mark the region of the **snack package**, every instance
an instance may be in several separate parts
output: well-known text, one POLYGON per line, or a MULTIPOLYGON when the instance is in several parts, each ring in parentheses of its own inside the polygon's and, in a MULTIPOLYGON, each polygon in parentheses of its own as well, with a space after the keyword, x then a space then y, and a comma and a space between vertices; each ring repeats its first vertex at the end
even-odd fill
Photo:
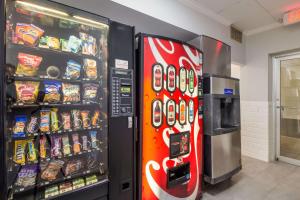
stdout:
POLYGON ((25 115, 19 115, 15 116, 15 125, 13 129, 13 137, 25 137, 25 129, 27 120, 27 116, 25 115))
POLYGON ((82 123, 80 119, 80 111, 78 110, 71 110, 71 113, 73 121, 73 128, 74 130, 78 130, 81 129, 81 125, 82 123))
POLYGON ((60 194, 62 194, 69 191, 72 191, 72 183, 70 182, 65 182, 59 185, 59 190, 60 194))
POLYGON ((14 146, 14 162, 21 165, 24 165, 26 161, 25 158, 26 157, 25 154, 25 149, 27 141, 25 140, 16 140, 14 146))
POLYGON ((79 141, 79 135, 77 134, 72 134, 73 146, 73 150, 74 154, 77 154, 81 152, 81 145, 79 141))
POLYGON ((24 53, 18 53, 18 63, 17 68, 15 73, 16 75, 31 76, 36 76, 43 58, 38 56, 28 54, 24 53))
POLYGON ((38 129, 39 129, 38 124, 38 117, 34 115, 32 115, 28 124, 27 123, 26 132, 29 134, 37 133, 38 129))
POLYGON ((83 84, 83 100, 86 101, 90 101, 88 102, 94 101, 96 100, 98 88, 100 86, 97 84, 90 83, 87 83, 83 84))
POLYGON ((83 110, 82 112, 81 110, 82 125, 83 128, 88 128, 90 126, 89 111, 87 110, 83 110))
POLYGON ((64 161, 60 160, 52 160, 45 168, 41 167, 42 169, 41 177, 43 180, 52 181, 56 180, 57 178, 57 176, 64 164, 64 161))
POLYGON ((75 61, 73 60, 69 60, 67 63, 67 65, 65 73, 65 77, 67 78, 74 79, 78 79, 80 76, 81 69, 81 65, 75 61))
POLYGON ((69 139, 68 135, 64 135, 62 138, 63 152, 63 153, 65 156, 71 154, 70 144, 69 143, 69 139))
POLYGON ((89 55, 89 50, 88 46, 89 46, 88 42, 88 38, 89 38, 88 34, 81 32, 80 31, 79 35, 82 42, 81 45, 82 50, 82 54, 89 55))
POLYGON ((34 146, 34 142, 33 140, 29 140, 27 141, 28 145, 28 161, 29 161, 33 162, 37 160, 36 150, 34 146))
POLYGON ((93 37, 89 35, 88 42, 88 47, 89 55, 91 55, 96 56, 97 48, 96 43, 96 39, 93 37))
POLYGON ((81 86, 72 84, 64 83, 62 84, 63 98, 63 102, 80 102, 80 87, 81 86))
MULTIPOLYGON (((99 167, 98 154, 97 152, 92 152, 88 154, 87 159, 87 168, 90 169, 94 169, 99 167)), ((100 165, 101 167, 101 164, 100 165)))
POLYGON ((64 175, 66 176, 71 175, 77 172, 82 169, 83 169, 84 166, 82 165, 84 165, 82 161, 79 159, 75 160, 72 160, 68 162, 67 163, 65 168, 64 169, 64 175))
POLYGON ((49 48, 57 50, 60 49, 60 43, 59 39, 55 37, 47 36, 47 44, 49 48))
POLYGON ((63 112, 62 114, 61 112, 61 117, 63 125, 63 130, 71 130, 71 116, 69 112, 63 112))
POLYGON ((39 82, 27 81, 15 81, 16 92, 17 96, 17 102, 20 103, 35 103, 37 99, 38 94, 39 82))
POLYGON ((98 76, 97 71, 97 62, 95 60, 89 59, 84 59, 84 66, 83 64, 84 74, 85 78, 88 78, 93 80, 97 79, 98 76))
POLYGON ((62 156, 61 147, 61 136, 60 136, 54 135, 56 136, 51 136, 51 157, 60 157, 62 156))
POLYGON ((45 110, 41 110, 40 113, 40 131, 46 133, 44 132, 49 132, 50 130, 50 110, 46 109, 45 110))
POLYGON ((29 165, 27 166, 23 166, 19 172, 17 178, 16 185, 20 187, 27 187, 32 186, 36 184, 36 178, 38 171, 38 166, 36 165, 29 165))
POLYGON ((89 151, 90 149, 90 147, 88 143, 89 143, 88 138, 86 135, 82 135, 84 136, 81 136, 82 140, 82 150, 85 151, 89 151))
POLYGON ((55 196, 59 194, 59 190, 57 185, 53 185, 48 187, 45 189, 45 199, 55 196))
POLYGON ((68 40, 62 39, 60 39, 61 49, 61 50, 66 52, 70 52, 70 49, 68 47, 68 40))
POLYGON ((45 80, 44 83, 45 93, 43 101, 46 102, 52 103, 56 103, 60 101, 61 93, 60 95, 61 86, 61 82, 52 80, 45 80))
POLYGON ((58 113, 58 109, 56 108, 51 108, 50 114, 51 118, 51 130, 54 132, 59 130, 59 126, 58 113))
POLYGON ((100 111, 98 110, 96 110, 93 115, 92 118, 92 126, 95 127, 99 125, 99 121, 100 111))
POLYGON ((81 39, 80 39, 75 36, 71 35, 69 38, 68 43, 68 49, 70 49, 70 51, 74 53, 78 53, 80 51, 81 43, 81 39))
POLYGON ((89 132, 91 139, 91 146, 93 149, 97 149, 98 148, 97 141, 97 131, 89 131, 89 132))
POLYGON ((39 41, 39 45, 37 45, 41 48, 49 48, 48 43, 48 37, 47 36, 45 37, 41 37, 39 41))
POLYGON ((44 159, 48 157, 47 153, 48 145, 47 139, 46 136, 42 135, 41 137, 40 135, 40 157, 44 159))
POLYGON ((85 186, 85 182, 83 178, 76 178, 78 179, 74 179, 72 182, 73 186, 73 190, 80 188, 85 186))
POLYGON ((98 182, 98 179, 96 175, 90 175, 92 176, 87 176, 86 179, 86 185, 90 185, 98 182))
POLYGON ((16 36, 18 40, 18 43, 33 46, 37 43, 38 39, 44 34, 44 30, 32 24, 18 23, 16 25, 16 36))

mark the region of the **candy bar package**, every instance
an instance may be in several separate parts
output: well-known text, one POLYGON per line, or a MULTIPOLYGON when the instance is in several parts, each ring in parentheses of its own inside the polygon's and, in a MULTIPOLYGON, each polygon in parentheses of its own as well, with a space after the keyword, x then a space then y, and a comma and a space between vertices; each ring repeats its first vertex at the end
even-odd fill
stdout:
POLYGON ((27 187, 32 186, 36 184, 36 179, 38 171, 38 165, 30 165, 26 166, 23 166, 19 172, 17 178, 16 185, 20 187, 27 187))
POLYGON ((72 182, 73 186, 73 190, 80 188, 85 186, 85 182, 83 178, 76 178, 78 179, 74 179, 72 182))
POLYGON ((66 156, 71 154, 71 150, 70 146, 69 139, 68 135, 64 135, 62 138, 63 152, 64 155, 66 156))
POLYGON ((89 151, 90 149, 89 140, 88 142, 88 137, 86 135, 82 135, 84 136, 81 136, 82 140, 82 150, 85 151, 89 151))
POLYGON ((73 126, 74 130, 78 130, 82 128, 81 124, 82 126, 82 123, 80 117, 80 111, 78 110, 71 110, 71 113, 73 121, 73 126))
POLYGON ((87 83, 83 84, 83 100, 88 101, 95 101, 97 96, 97 93, 99 85, 97 84, 90 83, 87 83))
POLYGON ((82 43, 81 39, 80 39, 75 36, 71 35, 69 38, 68 43, 68 49, 70 49, 70 51, 74 53, 78 53, 80 51, 81 43, 82 43))
POLYGON ((95 127, 99 125, 99 122, 100 118, 99 120, 100 112, 101 111, 97 110, 95 111, 94 112, 94 113, 92 117, 92 122, 91 122, 93 127, 95 127))
POLYGON ((81 69, 81 65, 75 61, 73 60, 69 60, 67 63, 67 65, 65 73, 65 77, 71 79, 78 79, 80 76, 81 69))
POLYGON ((29 76, 36 76, 43 58, 38 56, 28 54, 24 53, 18 53, 18 63, 16 71, 16 75, 29 76))
POLYGON ((44 109, 46 110, 41 110, 40 113, 40 131, 46 133, 44 132, 49 132, 50 130, 50 110, 48 109, 44 109))
POLYGON ((59 130, 59 126, 58 113, 58 109, 56 108, 51 108, 50 114, 51 118, 51 129, 54 133, 55 132, 59 130))
POLYGON ((62 150, 61 145, 61 136, 53 135, 51 137, 51 157, 61 157, 62 155, 61 148, 62 150))
POLYGON ((76 132, 76 134, 72 134, 73 146, 73 150, 74 154, 79 154, 81 151, 81 145, 79 141, 79 136, 76 132))
POLYGON ((97 51, 96 40, 95 38, 89 35, 88 42, 88 50, 90 55, 96 56, 97 51))
POLYGON ((25 158, 26 157, 25 154, 25 149, 27 142, 26 140, 16 140, 14 146, 14 162, 21 165, 24 165, 26 161, 25 158))
POLYGON ((39 86, 39 82, 29 81, 15 81, 15 85, 17 97, 17 102, 20 103, 35 103, 37 99, 39 86))
POLYGON ((97 131, 89 131, 89 132, 91 139, 91 146, 93 149, 97 149, 98 148, 97 141, 97 131))
POLYGON ((55 37, 47 36, 47 43, 48 47, 52 49, 59 50, 60 48, 60 43, 59 39, 55 37))
POLYGON ((26 133, 30 134, 37 133, 39 128, 38 123, 38 117, 34 115, 33 114, 30 118, 30 120, 26 127, 26 133))
POLYGON ((27 116, 25 115, 19 115, 15 116, 15 125, 13 129, 13 137, 25 137, 25 129, 27 120, 27 116))
POLYGON ((60 194, 62 194, 69 191, 72 191, 72 183, 70 182, 63 182, 65 183, 61 183, 59 186, 59 190, 60 194))
POLYGON ((15 31, 17 39, 19 44, 23 44, 31 46, 34 46, 37 42, 40 37, 44 34, 44 30, 32 24, 18 23, 16 25, 16 31, 15 31))
POLYGON ((62 115, 61 116, 63 127, 63 128, 66 132, 66 130, 71 130, 71 116, 69 112, 64 112, 60 114, 62 115))
POLYGON ((37 160, 37 156, 36 151, 34 144, 34 141, 33 140, 29 140, 27 141, 28 145, 28 161, 29 161, 33 162, 37 160))
POLYGON ((49 149, 49 145, 47 139, 48 138, 44 135, 43 135, 41 136, 40 137, 40 150, 39 154, 40 152, 40 156, 43 160, 44 159, 48 157, 50 156, 47 154, 47 149, 49 149))
POLYGON ((82 47, 82 54, 89 55, 89 52, 88 45, 89 47, 88 42, 88 36, 89 38, 88 34, 81 32, 80 31, 79 35, 82 42, 81 47, 82 45, 81 49, 82 47))
POLYGON ((90 125, 89 112, 91 112, 87 110, 83 110, 82 112, 81 110, 82 125, 83 128, 88 128, 90 125))
POLYGON ((65 168, 63 169, 65 177, 66 176, 68 176, 78 172, 82 169, 84 168, 84 164, 82 160, 81 159, 77 159, 75 160, 71 160, 67 162, 65 168))
POLYGON ((64 161, 60 160, 53 160, 48 163, 41 163, 41 168, 42 172, 41 175, 41 179, 49 181, 53 181, 56 180, 58 175, 64 164, 64 161))
POLYGON ((52 185, 54 186, 50 186, 45 189, 45 198, 49 198, 55 196, 59 194, 59 190, 57 185, 52 185))
POLYGON ((89 59, 84 59, 84 66, 83 64, 84 74, 85 78, 88 78, 93 80, 97 79, 98 76, 97 71, 97 62, 95 60, 89 59))
POLYGON ((43 101, 46 102, 52 103, 56 103, 60 101, 61 95, 60 93, 61 89, 61 82, 52 80, 45 80, 44 83, 45 93, 43 101))
POLYGON ((62 84, 63 98, 63 102, 71 102, 75 103, 76 102, 80 102, 80 87, 79 85, 64 83, 62 84))
POLYGON ((86 185, 90 185, 96 183, 97 183, 98 179, 96 175, 90 175, 92 176, 88 176, 84 179, 86 179, 86 185))

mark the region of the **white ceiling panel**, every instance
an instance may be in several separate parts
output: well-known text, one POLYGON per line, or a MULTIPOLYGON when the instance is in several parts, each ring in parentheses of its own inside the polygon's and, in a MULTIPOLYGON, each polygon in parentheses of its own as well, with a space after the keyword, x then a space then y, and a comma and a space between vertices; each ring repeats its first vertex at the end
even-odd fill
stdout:
POLYGON ((225 9, 243 0, 195 0, 195 2, 199 3, 199 4, 204 6, 218 13, 224 9, 225 9))

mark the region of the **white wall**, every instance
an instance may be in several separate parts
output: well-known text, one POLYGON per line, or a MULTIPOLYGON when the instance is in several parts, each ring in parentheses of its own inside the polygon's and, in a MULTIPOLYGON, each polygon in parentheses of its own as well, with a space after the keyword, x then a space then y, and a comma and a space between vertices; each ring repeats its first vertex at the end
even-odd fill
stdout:
POLYGON ((204 34, 215 38, 223 41, 231 46, 232 56, 232 62, 241 64, 245 64, 245 57, 244 46, 230 39, 230 28, 200 13, 199 13, 175 0, 116 0, 111 0, 115 2, 131 8, 138 11, 166 22, 200 35, 204 34))
POLYGON ((271 119, 272 115, 272 90, 273 86, 272 73, 272 66, 270 62, 270 54, 287 51, 300 48, 300 24, 289 27, 282 27, 272 30, 251 36, 246 37, 246 66, 241 68, 241 92, 242 126, 242 153, 262 160, 268 161, 274 158, 275 151, 274 147, 275 135, 272 129, 271 119))

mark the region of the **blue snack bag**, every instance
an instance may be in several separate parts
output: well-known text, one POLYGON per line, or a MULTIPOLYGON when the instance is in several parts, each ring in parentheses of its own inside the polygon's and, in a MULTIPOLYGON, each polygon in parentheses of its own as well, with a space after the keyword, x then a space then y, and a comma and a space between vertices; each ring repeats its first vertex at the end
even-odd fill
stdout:
POLYGON ((81 69, 81 65, 75 61, 73 60, 69 60, 67 63, 66 71, 65 73, 65 77, 72 79, 78 79, 80 76, 81 69))
POLYGON ((61 82, 52 80, 45 80, 44 83, 45 91, 44 102, 56 103, 60 101, 61 93, 60 94, 61 86, 62 86, 61 82))
POLYGON ((19 115, 15 116, 15 125, 13 129, 13 137, 25 137, 25 129, 27 120, 27 116, 25 115, 19 115))

